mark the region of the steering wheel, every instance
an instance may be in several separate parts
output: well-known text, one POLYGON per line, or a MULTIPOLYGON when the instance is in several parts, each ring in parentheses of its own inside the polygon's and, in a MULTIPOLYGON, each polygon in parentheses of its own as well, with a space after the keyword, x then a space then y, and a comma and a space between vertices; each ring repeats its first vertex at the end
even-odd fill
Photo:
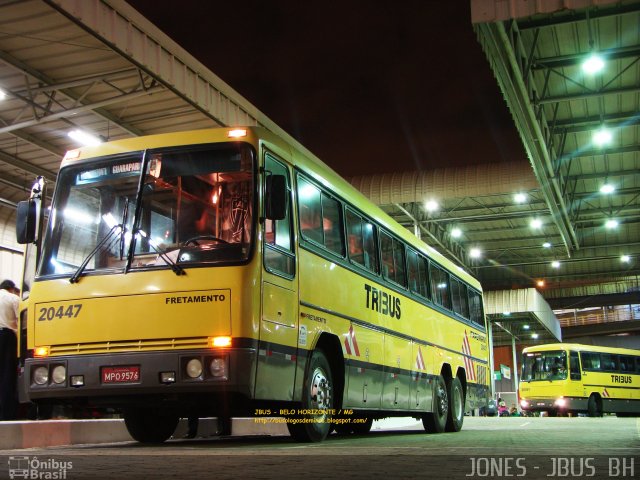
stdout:
POLYGON ((213 235, 207 234, 198 235, 188 239, 183 244, 183 246, 187 246, 190 244, 197 246, 201 245, 197 242, 200 240, 209 240, 224 244, 229 244, 229 242, 222 239, 213 235))

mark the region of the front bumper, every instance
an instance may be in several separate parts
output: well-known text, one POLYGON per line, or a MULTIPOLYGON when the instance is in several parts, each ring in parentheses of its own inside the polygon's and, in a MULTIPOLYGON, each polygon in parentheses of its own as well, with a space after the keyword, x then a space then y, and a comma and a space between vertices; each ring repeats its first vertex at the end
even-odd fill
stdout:
POLYGON ((61 401, 82 400, 89 401, 115 397, 133 399, 137 396, 196 394, 239 394, 249 399, 253 397, 257 355, 255 348, 231 348, 218 351, 205 349, 107 354, 93 354, 26 359, 23 380, 27 400, 57 400, 61 401), (105 372, 114 370, 114 368, 139 372, 116 381, 107 382, 105 372), (187 364, 194 359, 198 359, 202 364, 202 374, 192 379, 187 372, 187 364), (64 366, 67 377, 60 383, 54 383, 53 370, 59 366, 64 366), (43 367, 48 373, 48 380, 42 385, 36 383, 34 374, 38 368, 41 374, 43 367), (221 376, 219 368, 213 375, 210 366, 213 359, 218 359, 216 365, 224 365, 226 369, 221 376), (82 385, 71 385, 71 378, 77 380, 82 377, 82 385), (167 381, 167 372, 173 372, 174 381, 167 381), (164 379, 160 373, 165 373, 164 379))
POLYGON ((520 400, 520 407, 526 411, 547 411, 551 410, 562 411, 583 411, 587 410, 587 399, 571 397, 563 397, 559 398, 524 398, 520 400), (522 402, 527 402, 526 404, 522 402))

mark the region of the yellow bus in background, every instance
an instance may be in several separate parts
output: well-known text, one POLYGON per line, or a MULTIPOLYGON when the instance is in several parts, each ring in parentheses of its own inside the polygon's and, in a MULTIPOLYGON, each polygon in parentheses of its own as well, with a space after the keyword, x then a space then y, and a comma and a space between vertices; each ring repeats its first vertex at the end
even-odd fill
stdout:
POLYGON ((481 287, 475 279, 409 233, 304 148, 289 144, 263 128, 213 129, 139 137, 69 151, 62 162, 44 235, 39 239, 34 198, 19 207, 18 234, 21 242, 40 245, 39 262, 21 321, 26 357, 22 379, 25 399, 36 403, 110 407, 121 411, 130 434, 140 442, 159 442, 171 437, 180 417, 283 417, 292 435, 300 441, 322 441, 332 429, 345 433, 369 431, 373 419, 396 415, 421 418, 428 432, 457 431, 462 427, 465 412, 485 405, 489 396, 488 346, 481 287))
POLYGON ((519 389, 520 405, 524 411, 547 411, 551 415, 562 413, 587 413, 592 417, 601 416, 605 413, 614 413, 620 416, 634 416, 640 414, 640 350, 572 344, 557 343, 525 348, 523 352, 523 361, 522 374, 519 389))

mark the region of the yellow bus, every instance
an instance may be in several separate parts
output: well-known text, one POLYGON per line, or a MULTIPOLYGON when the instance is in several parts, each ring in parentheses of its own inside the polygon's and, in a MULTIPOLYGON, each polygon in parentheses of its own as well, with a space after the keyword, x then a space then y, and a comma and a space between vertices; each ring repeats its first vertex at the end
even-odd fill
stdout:
POLYGON ((557 343, 525 348, 523 352, 523 361, 522 374, 519 389, 520 405, 524 411, 547 411, 552 417, 560 413, 587 413, 592 417, 601 416, 605 413, 615 413, 619 416, 640 415, 640 350, 572 344, 557 343))
MULTIPOLYGON (((212 129, 132 138, 69 151, 62 162, 41 247, 40 259, 21 324, 25 333, 24 398, 36 403, 69 403, 78 406, 104 406, 121 410, 132 438, 142 442, 162 442, 171 436, 180 417, 264 417, 282 418, 297 441, 322 441, 332 429, 342 432, 367 432, 373 420, 394 415, 421 418, 428 432, 459 431, 465 412, 485 405, 489 395, 487 336, 480 283, 409 233, 304 148, 288 143, 261 127, 212 129)), ((18 231, 22 243, 38 242, 34 198, 19 208, 18 231)))

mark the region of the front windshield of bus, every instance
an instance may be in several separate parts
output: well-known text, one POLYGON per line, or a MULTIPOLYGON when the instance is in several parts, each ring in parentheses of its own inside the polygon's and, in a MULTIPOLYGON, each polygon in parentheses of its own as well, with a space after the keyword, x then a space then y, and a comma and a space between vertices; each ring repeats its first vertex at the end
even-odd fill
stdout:
POLYGON ((67 167, 61 170, 45 239, 39 275, 64 275, 76 273, 85 261, 82 271, 167 268, 173 265, 184 267, 199 264, 244 262, 249 256, 253 229, 254 178, 253 151, 249 145, 227 144, 158 149, 99 159, 93 163, 67 167), (146 165, 142 181, 141 174, 142 165, 146 165))
POLYGON ((557 380, 565 380, 567 377, 567 355, 565 351, 546 351, 542 352, 533 352, 525 353, 524 357, 522 381, 557 380))

